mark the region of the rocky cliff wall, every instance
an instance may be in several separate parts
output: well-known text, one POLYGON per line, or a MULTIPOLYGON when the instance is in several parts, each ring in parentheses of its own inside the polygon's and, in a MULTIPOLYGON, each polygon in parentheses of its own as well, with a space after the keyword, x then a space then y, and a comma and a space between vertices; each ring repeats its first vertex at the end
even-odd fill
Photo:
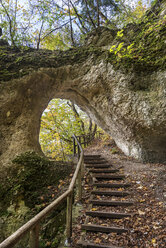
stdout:
POLYGON ((6 45, 1 47, 0 102, 0 151, 1 167, 9 165, 11 159, 22 152, 33 150, 42 154, 38 140, 40 127, 40 120, 42 113, 51 99, 58 97, 75 101, 84 111, 88 112, 95 121, 107 132, 112 136, 119 147, 128 155, 144 161, 161 162, 166 161, 166 93, 165 48, 166 44, 165 35, 166 32, 165 27, 166 19, 165 10, 166 8, 164 0, 162 3, 155 6, 144 18, 141 23, 128 25, 124 30, 110 30, 105 28, 101 28, 96 32, 92 32, 88 37, 85 46, 68 50, 64 52, 56 51, 41 50, 37 51, 33 49, 14 49, 6 45))

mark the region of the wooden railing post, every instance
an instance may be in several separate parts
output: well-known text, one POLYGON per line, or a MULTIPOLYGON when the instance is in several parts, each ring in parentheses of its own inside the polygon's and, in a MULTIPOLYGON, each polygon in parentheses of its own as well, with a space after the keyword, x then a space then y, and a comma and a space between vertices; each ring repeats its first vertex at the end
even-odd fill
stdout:
POLYGON ((66 220, 66 237, 65 246, 68 247, 71 245, 72 229, 72 211, 73 195, 73 191, 67 198, 67 205, 66 220))
POLYGON ((39 228, 39 223, 36 225, 35 226, 30 232, 29 247, 32 248, 39 248, 39 232, 40 226, 39 228))
POLYGON ((76 149, 75 138, 73 136, 73 151, 74 157, 76 154, 76 149))
POLYGON ((86 147, 86 143, 85 134, 83 137, 84 149, 86 147))
POLYGON ((78 174, 78 202, 81 202, 82 198, 82 176, 81 167, 80 170, 78 174))
MULTIPOLYGON (((78 147, 78 158, 80 158, 80 151, 81 153, 80 149, 79 144, 78 147)), ((81 145, 81 137, 79 135, 78 140, 81 145)))
POLYGON ((91 145, 92 141, 92 135, 94 134, 90 133, 89 135, 90 143, 91 145))
POLYGON ((84 168, 85 170, 84 165, 84 157, 82 160, 81 169, 81 173, 82 179, 84 176, 84 172, 85 174, 84 168))
POLYGON ((88 135, 88 144, 90 144, 90 132, 88 135))

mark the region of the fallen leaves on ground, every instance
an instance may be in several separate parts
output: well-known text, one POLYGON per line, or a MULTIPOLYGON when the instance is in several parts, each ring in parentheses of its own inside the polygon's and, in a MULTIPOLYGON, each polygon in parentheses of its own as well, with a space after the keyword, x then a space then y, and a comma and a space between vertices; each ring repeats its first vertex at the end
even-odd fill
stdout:
MULTIPOLYGON (((101 156, 106 156, 108 161, 116 167, 117 164, 119 166, 124 165, 124 171, 127 175, 126 183, 131 183, 131 187, 126 190, 132 193, 130 196, 119 198, 119 200, 132 200, 135 205, 128 207, 118 207, 94 206, 90 208, 91 211, 118 212, 122 212, 131 213, 133 217, 129 217, 121 219, 106 219, 89 217, 89 223, 94 224, 99 224, 103 226, 121 226, 129 230, 128 234, 122 234, 110 233, 108 234, 91 232, 87 232, 84 237, 85 241, 92 242, 98 244, 107 244, 127 248, 131 247, 136 248, 166 248, 166 227, 165 204, 158 193, 159 181, 159 172, 162 171, 164 166, 161 164, 142 164, 127 158, 123 155, 111 155, 100 147, 96 149, 92 147, 92 150, 88 149, 89 154, 98 153, 103 155, 101 156)), ((84 213, 88 210, 90 206, 88 199, 92 187, 89 182, 86 186, 84 206, 84 213)), ((74 228, 73 241, 73 248, 76 247, 76 243, 81 235, 81 230, 78 231, 74 228)), ((107 199, 118 200, 118 197, 92 196, 97 199, 107 199)), ((105 180, 105 183, 117 183, 113 180, 105 180)), ((79 218, 84 224, 85 218, 85 214, 79 218)), ((122 191, 126 189, 120 187, 117 191, 122 191)), ((118 183, 123 182, 121 179, 118 183)))

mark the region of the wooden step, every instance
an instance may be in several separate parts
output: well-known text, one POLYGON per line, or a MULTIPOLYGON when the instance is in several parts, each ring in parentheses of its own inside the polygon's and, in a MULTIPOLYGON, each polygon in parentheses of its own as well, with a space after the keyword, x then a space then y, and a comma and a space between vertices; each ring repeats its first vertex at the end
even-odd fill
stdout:
POLYGON ((131 184, 119 183, 120 184, 116 183, 118 184, 114 183, 109 184, 107 183, 94 183, 93 185, 97 187, 106 188, 122 188, 131 187, 131 184))
POLYGON ((119 175, 105 174, 99 174, 101 175, 97 174, 93 174, 93 178, 94 177, 97 179, 107 179, 116 180, 120 180, 125 178, 125 175, 119 175))
POLYGON ((83 241, 78 241, 77 244, 78 247, 87 248, 121 248, 123 247, 119 247, 105 244, 97 244, 89 242, 83 241))
POLYGON ((99 155, 94 155, 96 154, 92 155, 84 155, 84 159, 88 158, 91 159, 96 158, 100 158, 102 156, 98 154, 99 155))
POLYGON ((133 202, 123 201, 112 201, 98 200, 90 200, 90 203, 94 205, 107 206, 129 206, 133 205, 133 202))
POLYGON ((103 195, 112 196, 116 196, 121 197, 122 196, 123 197, 128 195, 131 193, 124 191, 106 191, 102 190, 104 191, 98 190, 94 190, 90 193, 97 195, 103 195))
POLYGON ((109 163, 105 160, 101 160, 95 161, 84 160, 84 163, 87 164, 98 164, 109 163))
POLYGON ((95 161, 97 161, 106 160, 106 159, 101 157, 98 157, 94 158, 84 158, 84 161, 91 161, 89 162, 93 161, 91 162, 95 161))
POLYGON ((115 219, 119 219, 127 217, 131 217, 131 214, 123 213, 110 212, 94 211, 86 211, 86 215, 94 217, 107 218, 115 219))
POLYGON ((90 169, 89 172, 94 173, 115 173, 119 171, 118 169, 90 169))
POLYGON ((106 159, 100 156, 94 156, 92 157, 84 157, 84 159, 89 160, 97 160, 106 159))
POLYGON ((111 232, 120 234, 126 232, 128 232, 128 229, 115 227, 110 227, 98 225, 88 224, 84 224, 82 225, 81 226, 82 230, 84 230, 94 232, 100 232, 107 233, 111 233, 111 232))
POLYGON ((84 165, 88 168, 108 168, 111 166, 108 164, 92 164, 94 165, 87 164, 89 165, 84 165))

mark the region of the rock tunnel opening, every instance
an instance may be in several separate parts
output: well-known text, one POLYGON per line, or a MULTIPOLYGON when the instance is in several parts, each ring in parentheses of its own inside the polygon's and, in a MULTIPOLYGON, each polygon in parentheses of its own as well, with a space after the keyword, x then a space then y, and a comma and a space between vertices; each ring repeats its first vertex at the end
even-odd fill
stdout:
POLYGON ((165 93, 161 96, 156 92, 165 92, 165 73, 148 75, 146 79, 155 83, 149 92, 138 91, 134 92, 127 86, 131 76, 125 75, 119 71, 115 73, 113 67, 103 62, 97 65, 88 60, 80 69, 80 65, 62 66, 58 68, 43 68, 23 78, 15 80, 12 83, 0 86, 2 93, 2 100, 0 103, 1 124, 0 133, 0 159, 1 167, 7 166, 14 157, 26 151, 33 151, 43 154, 39 143, 39 137, 41 116, 51 99, 58 98, 71 100, 79 106, 105 131, 113 138, 118 146, 126 155, 134 157, 144 161, 157 162, 162 161, 166 161, 165 132, 165 93))
POLYGON ((48 157, 55 160, 59 160, 68 161, 72 159, 73 152, 72 141, 72 135, 75 134, 76 136, 85 135, 90 133, 95 134, 99 128, 91 118, 90 116, 83 111, 80 107, 76 105, 73 101, 59 98, 53 98, 49 103, 47 107, 43 112, 41 117, 39 138, 39 142, 43 153, 48 157))

